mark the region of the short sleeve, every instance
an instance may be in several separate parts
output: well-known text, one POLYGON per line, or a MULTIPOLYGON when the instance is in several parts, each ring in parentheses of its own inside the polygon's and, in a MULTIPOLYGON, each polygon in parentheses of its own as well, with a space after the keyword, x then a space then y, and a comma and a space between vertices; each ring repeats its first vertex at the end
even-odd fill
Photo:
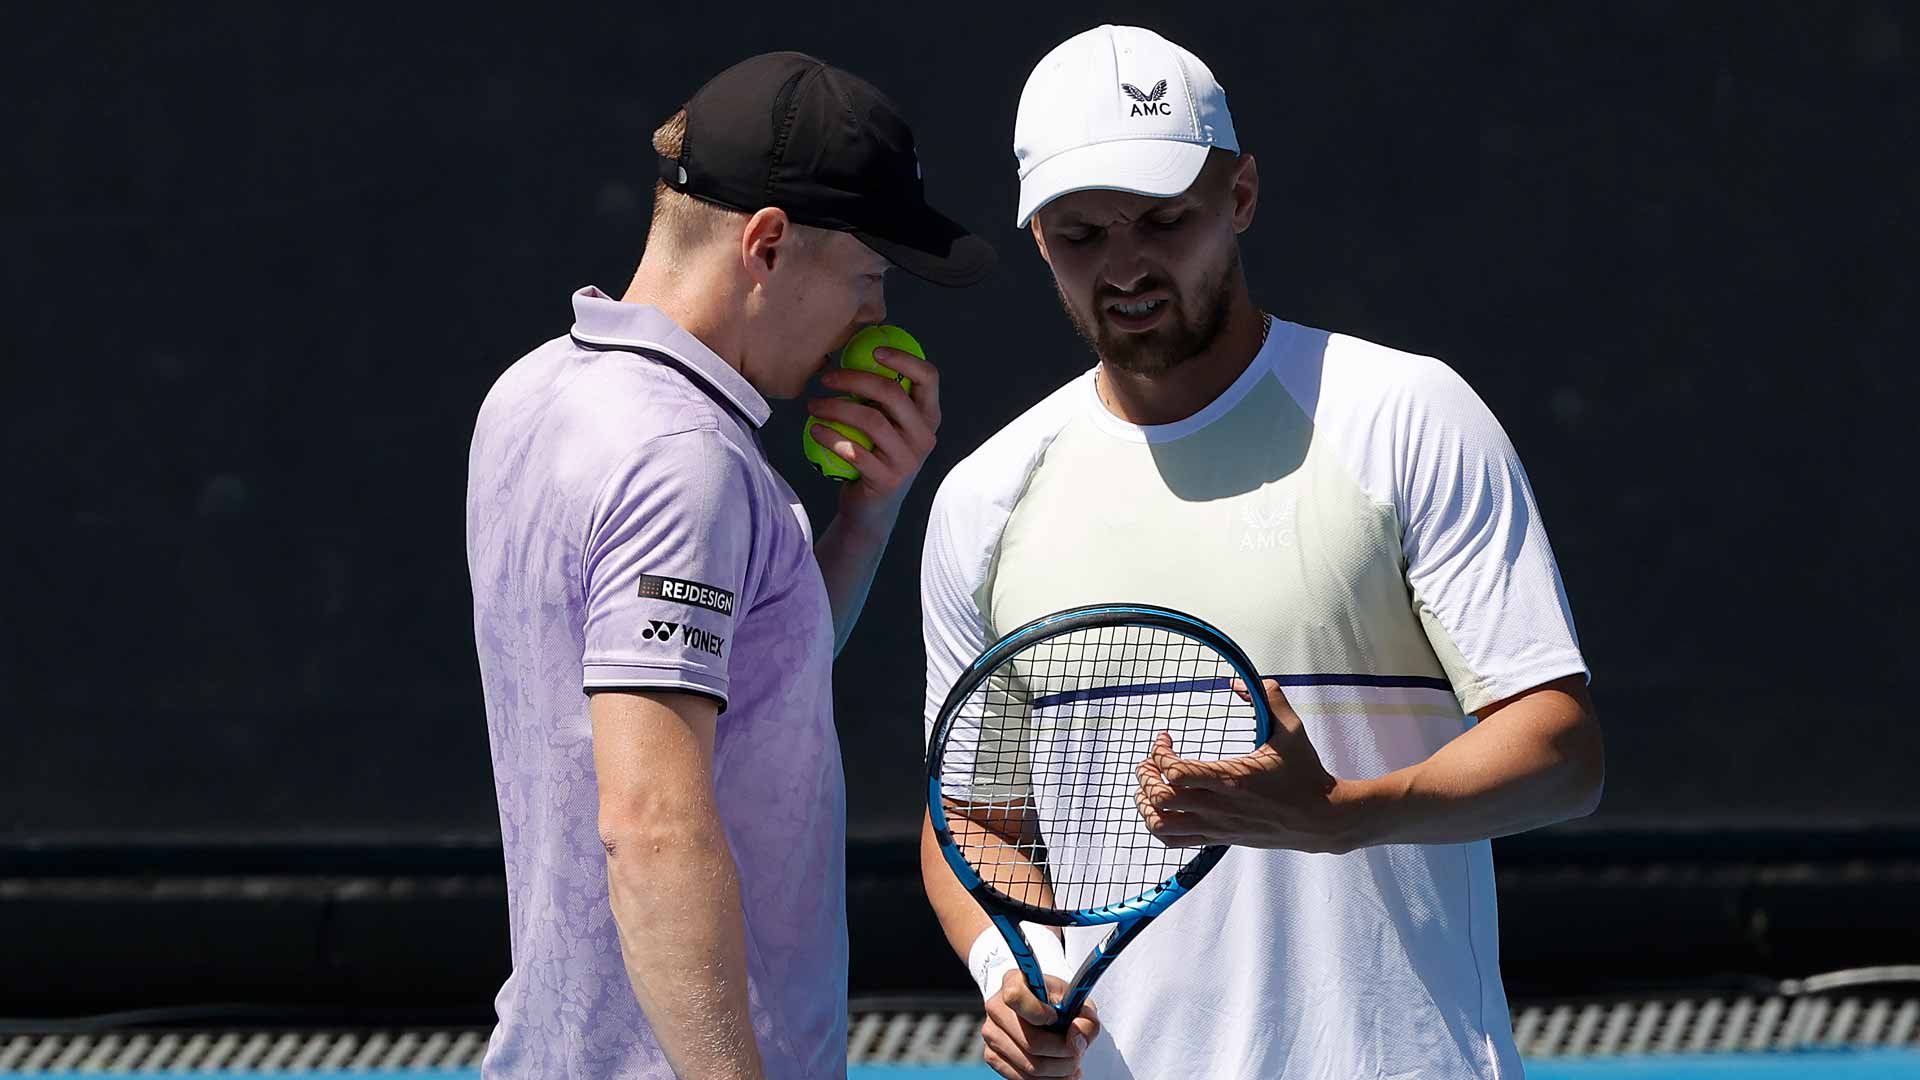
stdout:
POLYGON ((992 552, 967 543, 970 522, 962 521, 951 481, 936 498, 929 521, 922 561, 921 590, 924 644, 927 658, 924 734, 930 737, 941 706, 960 675, 988 646, 985 617, 977 601, 992 552))
POLYGON ((695 691, 728 702, 728 662, 737 610, 749 578, 754 515, 747 463, 740 451, 716 430, 698 429, 656 437, 614 471, 596 499, 584 551, 583 582, 586 610, 583 685, 586 690, 656 688, 695 691))
POLYGON ((1514 447, 1488 408, 1458 374, 1436 362, 1409 386, 1400 404, 1395 500, 1403 525, 1403 551, 1415 610, 1464 710, 1470 713, 1554 679, 1588 672, 1579 650, 1570 607, 1535 499, 1514 447))

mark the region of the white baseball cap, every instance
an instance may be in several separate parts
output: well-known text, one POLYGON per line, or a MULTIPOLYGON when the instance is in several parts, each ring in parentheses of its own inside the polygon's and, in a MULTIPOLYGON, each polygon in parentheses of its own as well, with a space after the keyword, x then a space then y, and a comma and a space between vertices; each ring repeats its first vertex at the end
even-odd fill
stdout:
POLYGON ((1034 69, 1023 90, 1016 118, 1014 145, 1021 183, 1016 226, 1025 227, 1035 212, 1053 199, 1075 191, 1109 188, 1158 198, 1182 194, 1196 179, 1212 147, 1240 152, 1224 92, 1206 65, 1190 52, 1148 29, 1103 25, 1070 38, 1049 52, 1034 69))

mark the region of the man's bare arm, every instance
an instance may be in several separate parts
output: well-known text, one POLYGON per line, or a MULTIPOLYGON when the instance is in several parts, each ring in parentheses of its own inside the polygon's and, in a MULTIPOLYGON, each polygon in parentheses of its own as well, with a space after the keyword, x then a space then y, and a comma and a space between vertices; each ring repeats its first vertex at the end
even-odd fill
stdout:
POLYGON ((1605 773, 1603 736, 1584 677, 1574 676, 1550 682, 1479 710, 1478 723, 1452 740, 1425 761, 1361 784, 1355 790, 1365 843, 1460 843, 1521 832, 1592 813, 1601 798, 1605 773))
MULTIPOLYGON (((1024 880, 1035 905, 1050 906, 1052 890, 1043 873, 1026 859, 1021 846, 1031 847, 1037 837, 1030 813, 1018 815, 979 813, 976 819, 956 811, 948 811, 948 824, 962 850, 980 850, 979 861, 1019 869, 1003 871, 1003 892, 1021 896, 1013 881, 1024 880), (999 849, 988 855, 987 848, 999 849)), ((965 961, 976 938, 992 924, 946 862, 933 831, 930 817, 923 817, 921 867, 925 890, 950 944, 960 958, 965 961)))
POLYGON ((609 891, 625 966, 641 1008, 677 1075, 728 1080, 760 1080, 762 1068, 748 1011, 746 947, 737 873, 718 816, 711 776, 717 702, 696 693, 648 692, 596 692, 590 703, 599 798, 599 830, 607 855, 609 891))
MULTIPOLYGON (((1086 1046, 1099 1032, 1098 1011, 1090 1002, 1073 1022, 1073 1038, 1043 1030, 1053 1019, 1053 1008, 1034 996, 1017 969, 1008 969, 998 987, 987 987, 986 1016, 982 1024, 983 1059, 998 1075, 1014 1080, 1074 1075, 1086 1046)), ((949 808, 946 821, 963 850, 979 851, 979 862, 1002 866, 996 877, 1003 891, 1045 907, 1052 904, 1051 886, 1043 872, 1029 861, 1023 851, 1038 841, 1037 826, 1030 809, 1007 812, 980 806, 969 813, 949 808)), ((953 950, 966 962, 981 933, 999 933, 945 861, 928 817, 922 821, 921 867, 925 890, 953 950)), ((1066 984, 1050 974, 1046 982, 1056 1001, 1064 994, 1066 984)), ((1054 934, 1051 927, 1029 927, 1029 943, 1035 933, 1054 934)))
POLYGON ((1604 780, 1604 744, 1584 678, 1571 675, 1539 686, 1480 710, 1478 723, 1417 764, 1371 779, 1341 779, 1330 776, 1276 681, 1264 681, 1276 729, 1269 742, 1248 755, 1213 762, 1178 759, 1164 734, 1136 771, 1141 783, 1136 802, 1151 831, 1171 845, 1218 843, 1320 852, 1344 852, 1370 845, 1394 843, 1463 843, 1524 831, 1590 813, 1598 803, 1604 780))

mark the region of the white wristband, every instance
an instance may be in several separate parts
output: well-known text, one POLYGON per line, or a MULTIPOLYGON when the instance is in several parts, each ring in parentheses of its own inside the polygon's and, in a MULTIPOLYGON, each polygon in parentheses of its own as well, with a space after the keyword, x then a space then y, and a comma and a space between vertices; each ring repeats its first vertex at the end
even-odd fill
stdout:
MULTIPOLYGON (((1006 972, 1018 966, 1011 950, 996 927, 989 925, 976 939, 969 951, 968 966, 985 1001, 1001 991, 1006 972)), ((1054 927, 1024 922, 1020 927, 1044 975, 1053 976, 1065 981, 1070 979, 1073 973, 1060 938, 1054 927)))

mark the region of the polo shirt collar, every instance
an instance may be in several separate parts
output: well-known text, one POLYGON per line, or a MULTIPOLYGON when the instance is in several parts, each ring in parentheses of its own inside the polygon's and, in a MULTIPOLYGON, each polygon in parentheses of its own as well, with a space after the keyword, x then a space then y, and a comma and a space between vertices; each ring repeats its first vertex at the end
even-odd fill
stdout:
POLYGON ((687 377, 697 379, 737 409, 756 428, 763 426, 772 412, 768 403, 737 370, 654 306, 616 301, 594 286, 583 287, 572 295, 576 319, 571 336, 584 345, 666 354, 687 377))

